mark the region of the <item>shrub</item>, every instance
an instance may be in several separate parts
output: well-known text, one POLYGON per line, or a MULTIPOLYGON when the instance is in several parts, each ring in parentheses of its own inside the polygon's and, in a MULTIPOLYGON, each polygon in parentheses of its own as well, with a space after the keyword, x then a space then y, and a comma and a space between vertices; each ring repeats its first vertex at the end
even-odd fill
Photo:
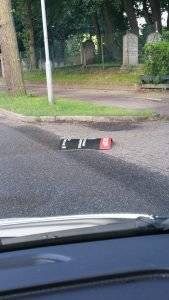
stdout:
POLYGON ((162 40, 168 41, 169 43, 169 31, 163 31, 162 36, 162 40))
POLYGON ((155 80, 155 83, 159 83, 161 79, 161 77, 168 75, 169 75, 169 41, 165 40, 160 41, 155 43, 146 44, 144 50, 145 55, 145 59, 144 70, 146 75, 149 75, 154 76, 155 80))

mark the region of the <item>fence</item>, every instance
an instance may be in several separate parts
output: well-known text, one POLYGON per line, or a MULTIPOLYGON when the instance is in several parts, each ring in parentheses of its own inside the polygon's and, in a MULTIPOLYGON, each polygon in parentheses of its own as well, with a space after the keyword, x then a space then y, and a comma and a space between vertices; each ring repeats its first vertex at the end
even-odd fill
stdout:
MULTIPOLYGON (((147 40, 147 36, 154 31, 154 27, 145 27, 140 33, 139 37, 135 39, 136 43, 136 48, 134 51, 134 44, 131 40, 127 42, 130 43, 126 49, 124 47, 124 37, 127 33, 123 31, 117 31, 111 36, 107 34, 101 34, 99 38, 95 36, 91 36, 88 34, 82 36, 76 35, 72 35, 66 40, 50 40, 50 55, 53 69, 65 66, 84 66, 82 67, 97 66, 107 67, 116 66, 120 66, 124 64, 124 55, 128 53, 132 56, 138 56, 138 63, 143 63, 144 59, 144 46, 147 40)), ((44 71, 45 67, 45 55, 43 46, 43 42, 41 47, 37 46, 36 49, 36 55, 38 63, 38 68, 44 71)), ((27 51, 21 53, 21 57, 23 64, 24 69, 30 70, 30 58, 27 51)), ((130 31, 128 34, 132 34, 130 31)))

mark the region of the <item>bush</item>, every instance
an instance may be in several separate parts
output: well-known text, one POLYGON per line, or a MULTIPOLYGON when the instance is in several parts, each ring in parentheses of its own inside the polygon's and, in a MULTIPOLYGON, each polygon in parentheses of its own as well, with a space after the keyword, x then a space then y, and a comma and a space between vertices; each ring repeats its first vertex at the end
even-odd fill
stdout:
POLYGON ((162 40, 168 41, 169 43, 169 31, 163 31, 162 36, 162 40))
POLYGON ((160 82, 162 77, 168 75, 169 75, 169 43, 167 40, 163 40, 155 43, 147 44, 146 44, 144 49, 145 51, 145 59, 144 70, 146 75, 154 76, 154 79, 155 83, 159 83, 160 82))

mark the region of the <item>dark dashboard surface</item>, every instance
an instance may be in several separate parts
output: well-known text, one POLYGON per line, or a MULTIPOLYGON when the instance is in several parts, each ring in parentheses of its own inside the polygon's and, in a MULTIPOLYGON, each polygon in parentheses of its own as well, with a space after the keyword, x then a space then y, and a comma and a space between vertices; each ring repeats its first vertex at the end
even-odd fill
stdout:
POLYGON ((56 295, 60 299, 145 299, 169 299, 169 234, 157 235, 119 238, 108 240, 96 241, 54 246, 0 253, 0 296, 4 299, 20 299, 56 299, 56 295))
POLYGON ((95 300, 119 299, 123 299, 128 300, 133 299, 137 300, 164 299, 169 300, 169 283, 168 279, 161 278, 157 279, 147 279, 134 280, 130 282, 129 281, 125 282, 120 282, 116 283, 112 281, 101 283, 99 283, 96 285, 77 286, 63 289, 63 290, 59 289, 37 292, 39 293, 34 293, 27 295, 23 295, 23 293, 20 297, 12 298, 13 299, 29 299, 33 300, 38 299, 46 300, 44 299, 75 300, 90 300, 97 299, 95 300))

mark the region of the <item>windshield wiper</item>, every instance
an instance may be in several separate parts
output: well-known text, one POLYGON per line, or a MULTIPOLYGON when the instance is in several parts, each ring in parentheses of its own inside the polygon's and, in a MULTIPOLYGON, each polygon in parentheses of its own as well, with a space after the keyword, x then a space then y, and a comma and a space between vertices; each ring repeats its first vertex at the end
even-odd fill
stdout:
POLYGON ((152 221, 152 224, 154 228, 155 229, 161 230, 160 229, 163 231, 168 231, 169 229, 169 217, 165 217, 155 216, 154 217, 152 221))
POLYGON ((120 219, 116 220, 116 222, 104 225, 100 225, 91 227, 81 228, 77 228, 66 230, 54 231, 45 233, 26 235, 28 236, 14 237, 4 237, 0 239, 0 252, 5 248, 13 248, 11 249, 26 247, 30 247, 57 244, 63 244, 84 241, 91 241, 104 239, 142 235, 158 233, 162 233, 169 230, 169 218, 161 217, 146 217, 142 216, 135 219, 120 219))

